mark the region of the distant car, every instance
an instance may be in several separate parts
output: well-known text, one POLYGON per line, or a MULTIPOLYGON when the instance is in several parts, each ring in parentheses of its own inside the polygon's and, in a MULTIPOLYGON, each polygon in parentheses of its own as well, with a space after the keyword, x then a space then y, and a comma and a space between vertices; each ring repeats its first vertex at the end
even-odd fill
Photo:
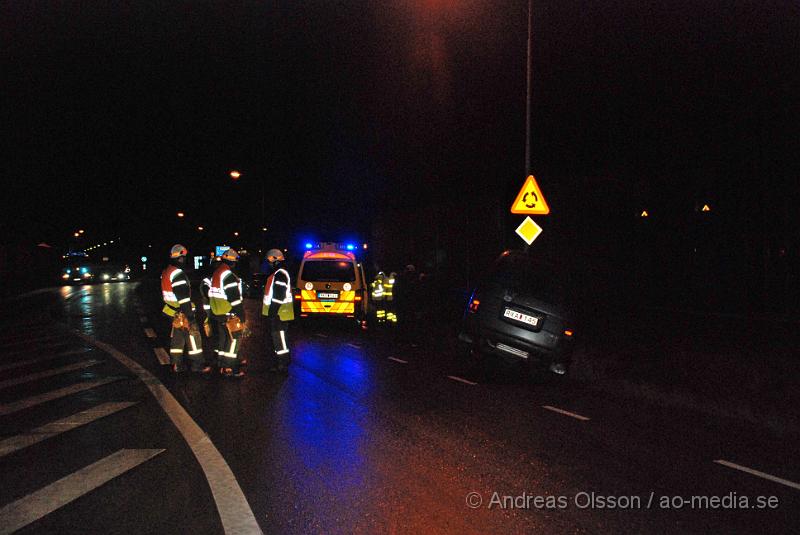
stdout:
POLYGON ((120 282, 129 281, 131 278, 131 270, 129 266, 117 264, 106 264, 92 266, 95 282, 120 282))
POLYGON ((459 340, 467 355, 476 355, 480 358, 492 357, 527 362, 533 377, 547 370, 560 375, 565 374, 569 365, 574 343, 573 305, 570 301, 570 285, 566 275, 555 266, 534 260, 530 255, 520 251, 506 251, 498 258, 487 278, 474 289, 464 314, 459 340))
POLYGON ((73 263, 63 267, 61 274, 61 280, 66 284, 88 284, 92 283, 95 277, 95 272, 92 266, 87 263, 73 263))
POLYGON ((267 276, 262 273, 252 273, 249 278, 246 277, 242 277, 242 292, 244 297, 256 299, 261 299, 263 295, 264 287, 267 276))

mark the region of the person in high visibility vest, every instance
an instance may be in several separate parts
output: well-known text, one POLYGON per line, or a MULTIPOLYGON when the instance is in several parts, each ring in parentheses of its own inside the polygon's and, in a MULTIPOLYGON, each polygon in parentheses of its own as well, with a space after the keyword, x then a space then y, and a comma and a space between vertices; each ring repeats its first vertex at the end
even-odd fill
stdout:
POLYGON ((384 301, 386 296, 385 287, 385 274, 379 271, 375 278, 371 284, 371 300, 375 305, 375 310, 377 323, 381 324, 386 321, 386 309, 384 305, 384 301))
POLYGON ((211 288, 211 280, 221 258, 214 256, 211 263, 204 271, 204 276, 201 282, 200 289, 201 298, 205 317, 203 326, 209 346, 214 347, 214 352, 217 357, 213 360, 216 365, 219 351, 219 343, 217 339, 218 327, 211 311, 209 292, 211 288))
POLYGON ((386 318, 390 325, 395 325, 397 322, 397 318, 394 300, 394 287, 397 275, 395 272, 391 272, 388 277, 384 281, 384 298, 386 302, 386 318))
POLYGON ((218 358, 217 363, 222 374, 229 377, 240 377, 244 376, 239 355, 241 340, 247 333, 245 322, 245 313, 243 303, 241 279, 232 271, 239 259, 238 253, 232 249, 228 249, 222 254, 220 264, 214 272, 211 279, 211 286, 209 290, 209 301, 213 322, 217 327, 217 334, 219 343, 217 354, 218 358))
POLYGON ((184 371, 183 357, 186 349, 191 363, 191 371, 205 373, 211 372, 211 367, 205 366, 202 347, 202 341, 196 321, 192 302, 190 281, 183 269, 188 251, 183 245, 177 244, 171 248, 169 264, 161 274, 161 285, 162 295, 165 305, 162 312, 169 317, 172 323, 170 346, 170 356, 172 371, 176 373, 184 371))
POLYGON ((268 358, 269 360, 268 367, 271 372, 287 373, 290 362, 290 351, 287 339, 287 322, 294 320, 294 307, 292 297, 290 276, 287 270, 283 268, 284 256, 280 250, 272 248, 266 255, 267 261, 273 270, 265 284, 262 308, 262 315, 266 317, 270 336, 272 341, 272 351, 268 358))

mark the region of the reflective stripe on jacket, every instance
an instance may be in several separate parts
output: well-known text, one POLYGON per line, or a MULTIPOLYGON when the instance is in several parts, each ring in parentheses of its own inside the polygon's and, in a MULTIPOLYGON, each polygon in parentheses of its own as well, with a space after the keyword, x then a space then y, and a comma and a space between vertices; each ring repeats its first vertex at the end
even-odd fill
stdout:
POLYGON ((243 315, 241 281, 226 264, 221 264, 215 271, 211 280, 211 286, 209 290, 209 300, 212 313, 219 316, 227 314, 235 308, 240 310, 239 315, 243 315))
POLYGON ((290 321, 294 319, 294 310, 293 301, 290 284, 290 277, 286 269, 280 268, 267 278, 265 285, 262 308, 262 315, 267 316, 272 316, 276 314, 284 321, 290 321), (276 307, 271 305, 280 305, 276 307))
POLYGON ((191 317, 191 308, 190 284, 189 279, 183 271, 175 266, 169 265, 163 271, 161 277, 161 284, 162 296, 166 306, 161 311, 170 316, 174 316, 182 308, 187 315, 191 317))

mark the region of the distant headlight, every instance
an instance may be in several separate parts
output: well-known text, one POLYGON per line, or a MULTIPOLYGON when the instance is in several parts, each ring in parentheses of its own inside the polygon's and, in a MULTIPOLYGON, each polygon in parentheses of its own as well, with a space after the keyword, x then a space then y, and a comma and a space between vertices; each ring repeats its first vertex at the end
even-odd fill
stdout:
POLYGON ((124 273, 118 273, 117 276, 118 279, 124 279, 125 277, 124 273))
POLYGON ((87 272, 86 271, 83 275, 84 278, 89 278, 91 277, 91 273, 87 272))
POLYGON ((62 279, 66 280, 67 279, 69 278, 69 273, 65 273, 63 274, 62 275, 62 279))
POLYGON ((104 280, 108 280, 110 278, 109 274, 105 273, 102 275, 102 279, 104 280))
POLYGON ((350 283, 345 283, 343 286, 343 290, 346 291, 350 291, 352 287, 350 283))
POLYGON ((305 285, 305 289, 309 291, 313 290, 313 285, 311 282, 307 282, 305 285))

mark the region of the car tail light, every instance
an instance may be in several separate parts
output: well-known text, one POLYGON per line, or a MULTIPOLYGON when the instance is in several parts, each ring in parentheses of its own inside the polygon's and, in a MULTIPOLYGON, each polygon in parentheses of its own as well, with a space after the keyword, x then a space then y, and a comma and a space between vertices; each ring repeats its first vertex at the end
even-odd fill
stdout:
POLYGON ((295 300, 301 300, 301 294, 296 294, 294 297, 295 300))
POLYGON ((470 302, 469 306, 469 310, 472 314, 477 312, 480 305, 480 301, 476 299, 472 299, 470 302))
POLYGON ((355 297, 355 301, 361 301, 362 299, 361 295, 356 295, 355 297))

